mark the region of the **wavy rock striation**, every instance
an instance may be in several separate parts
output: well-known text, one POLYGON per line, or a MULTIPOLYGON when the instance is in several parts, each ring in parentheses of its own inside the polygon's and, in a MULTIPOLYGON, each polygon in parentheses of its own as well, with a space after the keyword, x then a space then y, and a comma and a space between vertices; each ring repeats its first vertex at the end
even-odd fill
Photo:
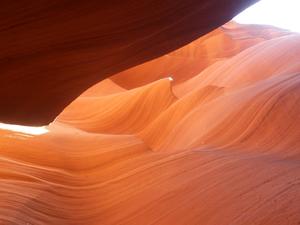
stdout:
POLYGON ((116 75, 97 84, 77 98, 47 127, 48 133, 36 136, 0 129, 0 224, 65 225, 200 225, 298 225, 300 220, 300 71, 299 63, 300 53, 300 35, 265 26, 246 26, 230 23, 185 47, 168 55, 116 75), (140 79, 132 83, 125 80, 130 80, 140 71, 140 79), (173 80, 165 78, 176 70, 173 80), (187 63, 191 57, 195 55, 193 63, 187 63), (198 61, 201 66, 191 70, 198 61))

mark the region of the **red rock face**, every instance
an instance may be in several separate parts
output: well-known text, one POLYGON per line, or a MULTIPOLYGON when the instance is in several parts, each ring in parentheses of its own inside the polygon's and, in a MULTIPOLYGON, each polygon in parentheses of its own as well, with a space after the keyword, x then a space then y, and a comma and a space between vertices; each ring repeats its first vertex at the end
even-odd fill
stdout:
POLYGON ((112 1, 106 2, 97 0, 79 1, 60 0, 56 1, 22 1, 12 2, 3 0, 1 4, 0 25, 0 41, 1 45, 0 58, 0 106, 0 121, 5 123, 35 125, 47 125, 73 100, 89 87, 103 79, 116 73, 165 54, 186 44, 230 20, 237 13, 257 0, 168 0, 162 1, 154 0, 112 1))
POLYGON ((31 136, 6 130, 0 130, 0 224, 23 224, 46 225, 53 224, 138 225, 142 224, 175 225, 298 225, 300 220, 300 68, 300 35, 265 26, 241 25, 229 23, 177 51, 117 74, 96 84, 78 97, 48 126, 49 132, 39 136, 31 136), (173 80, 165 78, 172 74, 173 80))

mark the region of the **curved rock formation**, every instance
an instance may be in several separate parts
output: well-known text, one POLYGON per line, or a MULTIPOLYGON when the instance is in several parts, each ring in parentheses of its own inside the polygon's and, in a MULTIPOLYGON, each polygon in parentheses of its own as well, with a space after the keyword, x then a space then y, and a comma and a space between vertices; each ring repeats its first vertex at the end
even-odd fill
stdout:
MULTIPOLYGON (((293 94, 299 86, 300 67, 298 63, 300 56, 300 35, 290 35, 263 42, 245 50, 231 58, 211 66, 198 75, 176 87, 178 93, 190 93, 181 98, 182 102, 189 102, 191 95, 206 88, 204 96, 222 89, 225 93, 211 102, 204 104, 200 101, 187 109, 182 104, 178 107, 174 103, 169 109, 170 115, 162 115, 160 120, 154 122, 139 135, 152 149, 183 150, 207 145, 217 147, 223 147, 237 142, 244 142, 261 129, 261 133, 256 134, 252 144, 258 146, 265 142, 262 149, 267 150, 267 144, 274 148, 276 144, 272 140, 275 136, 279 135, 278 143, 291 139, 292 143, 299 144, 300 134, 298 119, 300 119, 299 108, 297 104, 299 94, 293 94), (278 119, 277 123, 264 124, 267 116, 271 120, 278 119), (283 98, 287 105, 277 105, 283 98), (167 136, 157 136, 157 130, 167 136), (176 117, 180 112, 184 112, 180 117, 176 117), (173 105, 178 109, 172 109, 173 105), (175 121, 169 119, 175 117, 175 121), (291 133, 287 133, 289 127, 291 133)), ((251 143, 244 144, 250 148, 251 143)))
POLYGON ((299 35, 289 35, 270 40, 254 46, 229 59, 206 68, 202 73, 183 83, 178 85, 174 89, 175 93, 180 96, 196 88, 203 87, 207 85, 212 85, 228 87, 230 89, 238 89, 269 77, 284 74, 290 74, 299 71, 300 65, 298 64, 299 52, 300 49, 299 44, 299 35), (221 76, 224 72, 228 76, 221 76), (285 50, 289 48, 289 52, 285 50), (239 65, 234 67, 233 65, 239 65))
POLYGON ((163 79, 143 87, 107 96, 95 97, 88 97, 82 96, 77 99, 58 116, 57 121, 67 124, 69 124, 86 131, 102 133, 130 134, 135 133, 142 129, 172 104, 176 98, 171 91, 171 81, 168 79, 163 79))

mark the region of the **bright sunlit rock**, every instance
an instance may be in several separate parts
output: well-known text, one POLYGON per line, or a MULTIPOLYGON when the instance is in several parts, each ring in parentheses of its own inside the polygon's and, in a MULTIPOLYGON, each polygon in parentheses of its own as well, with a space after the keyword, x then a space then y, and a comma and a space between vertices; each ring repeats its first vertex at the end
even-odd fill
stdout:
POLYGON ((300 32, 300 15, 299 11, 300 7, 300 0, 262 0, 247 9, 236 16, 233 20, 239 23, 246 24, 262 24, 271 25, 292 31, 296 32, 300 32))
POLYGON ((26 134, 35 135, 39 135, 44 134, 48 132, 47 128, 44 126, 39 127, 25 126, 9 124, 0 123, 0 129, 8 130, 16 132, 18 132, 26 134))

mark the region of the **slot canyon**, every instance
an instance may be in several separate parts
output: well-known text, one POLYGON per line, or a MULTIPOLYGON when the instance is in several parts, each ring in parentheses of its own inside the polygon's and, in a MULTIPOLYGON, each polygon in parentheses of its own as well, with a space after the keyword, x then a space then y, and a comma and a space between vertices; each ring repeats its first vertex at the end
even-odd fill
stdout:
POLYGON ((12 1, 2 0, 0 4, 0 72, 0 136, 0 225, 300 225, 300 33, 269 25, 241 24, 231 19, 258 0, 128 0, 118 1, 46 0, 12 1), (40 133, 26 132, 25 127, 32 130, 41 129, 40 133))

